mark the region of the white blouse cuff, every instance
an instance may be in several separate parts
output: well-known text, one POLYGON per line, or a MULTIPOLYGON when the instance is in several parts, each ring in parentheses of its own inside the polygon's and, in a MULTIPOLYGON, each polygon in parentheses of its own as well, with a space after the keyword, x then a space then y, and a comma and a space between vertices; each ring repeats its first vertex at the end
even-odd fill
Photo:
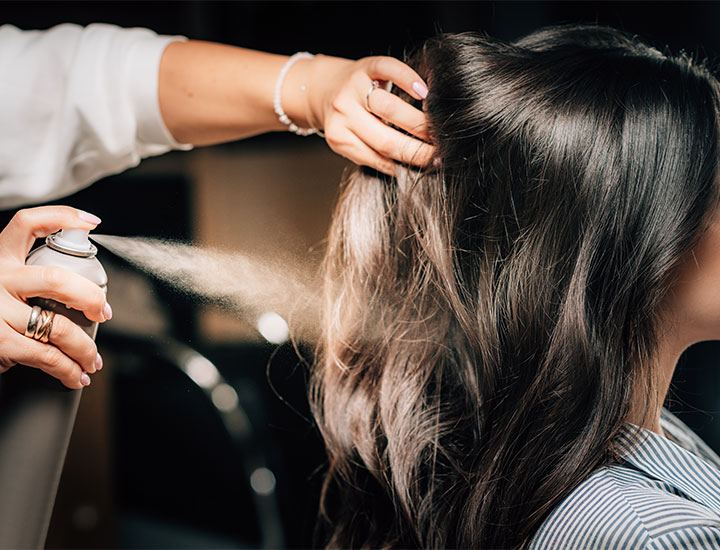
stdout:
POLYGON ((129 67, 132 67, 133 74, 130 84, 131 97, 136 115, 137 127, 137 138, 139 143, 144 150, 142 156, 149 156, 162 153, 169 147, 180 150, 189 150, 193 148, 193 144, 184 144, 177 141, 169 131, 162 117, 159 104, 158 88, 160 60, 165 49, 170 43, 178 41, 186 41, 187 37, 179 36, 165 36, 149 35, 133 42, 131 51, 128 55, 129 67))

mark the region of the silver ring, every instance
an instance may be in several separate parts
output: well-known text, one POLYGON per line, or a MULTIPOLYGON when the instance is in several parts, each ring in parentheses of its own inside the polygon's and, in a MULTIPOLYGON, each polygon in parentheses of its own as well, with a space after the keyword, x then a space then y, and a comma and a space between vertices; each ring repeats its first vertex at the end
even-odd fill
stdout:
POLYGON ((378 81, 377 80, 373 80, 371 84, 371 86, 366 94, 365 99, 365 103, 366 107, 369 112, 373 112, 372 111, 369 105, 369 100, 371 95, 380 85, 378 81))
POLYGON ((26 329, 24 334, 26 337, 33 338, 36 330, 42 309, 38 306, 33 306, 31 312, 26 329))

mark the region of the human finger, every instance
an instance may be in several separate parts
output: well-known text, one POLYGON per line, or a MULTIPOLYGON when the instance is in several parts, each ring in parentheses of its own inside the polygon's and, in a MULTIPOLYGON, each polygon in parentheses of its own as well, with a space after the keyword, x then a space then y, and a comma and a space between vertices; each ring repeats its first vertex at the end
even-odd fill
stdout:
POLYGON ((111 318, 112 310, 107 302, 105 293, 101 287, 80 275, 56 266, 23 265, 7 270, 0 275, 0 286, 4 286, 6 290, 20 300, 26 301, 30 298, 39 297, 55 300, 64 304, 73 309, 82 311, 89 320, 99 322, 103 322, 111 318))
MULTIPOLYGON (((102 361, 98 354, 96 344, 85 331, 65 316, 56 313, 53 318, 48 341, 73 360, 86 372, 93 373, 102 365, 102 361)), ((6 322, 18 333, 29 338, 25 334, 33 309, 28 305, 16 302, 4 304, 4 314, 6 322)))
POLYGON ((354 133, 364 142, 382 156, 387 157, 408 164, 422 167, 427 165, 432 159, 434 152, 434 148, 426 143, 406 135, 388 126, 374 116, 366 116, 362 117, 358 114, 356 118, 356 123, 353 128, 354 133))
POLYGON ((47 343, 43 343, 19 334, 13 330, 6 329, 11 333, 4 340, 4 353, 16 363, 40 369, 59 380, 67 387, 73 389, 78 389, 90 384, 90 376, 84 372, 80 365, 53 345, 47 343))
POLYGON ((421 77, 411 68, 406 64, 399 60, 391 57, 383 56, 371 57, 367 59, 367 73, 371 80, 382 80, 389 81, 398 86, 416 99, 423 100, 427 95, 428 91, 427 86, 421 77))
POLYGON ((366 102, 371 112, 380 118, 393 124, 407 131, 425 141, 429 139, 427 128, 427 121, 423 112, 401 99, 401 98, 378 87, 368 97, 366 102))
POLYGON ((84 211, 65 206, 46 206, 19 210, 0 234, 0 251, 24 262, 26 257, 36 238, 44 237, 64 228, 83 229, 91 230, 97 226, 101 220, 95 216, 84 211))
POLYGON ((328 143, 334 151, 359 165, 368 166, 386 174, 394 177, 397 165, 390 159, 381 155, 367 145, 352 132, 348 131, 343 134, 342 140, 334 139, 328 141, 328 143))

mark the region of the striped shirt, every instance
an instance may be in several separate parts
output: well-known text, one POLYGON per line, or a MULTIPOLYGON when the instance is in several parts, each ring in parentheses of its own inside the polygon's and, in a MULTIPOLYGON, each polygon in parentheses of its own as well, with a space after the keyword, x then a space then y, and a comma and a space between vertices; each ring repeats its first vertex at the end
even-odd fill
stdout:
POLYGON ((689 428, 664 408, 661 417, 661 426, 667 437, 627 423, 617 439, 622 452, 622 463, 600 468, 573 490, 547 518, 533 538, 530 550, 601 550, 720 549, 720 458, 689 428), (641 437, 639 444, 630 444, 631 437, 638 431, 641 437))

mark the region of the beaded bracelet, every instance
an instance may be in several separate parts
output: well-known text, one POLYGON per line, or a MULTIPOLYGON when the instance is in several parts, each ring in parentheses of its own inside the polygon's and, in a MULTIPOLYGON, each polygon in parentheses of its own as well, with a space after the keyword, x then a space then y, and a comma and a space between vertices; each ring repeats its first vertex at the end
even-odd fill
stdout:
POLYGON ((281 91, 284 80, 289 70, 295 62, 301 59, 311 59, 315 56, 307 52, 297 52, 290 57, 281 70, 279 74, 275 85, 273 103, 274 111, 277 115, 280 122, 287 126, 289 131, 301 136, 308 136, 319 132, 318 128, 302 128, 295 124, 291 120, 284 111, 281 104, 281 91))

